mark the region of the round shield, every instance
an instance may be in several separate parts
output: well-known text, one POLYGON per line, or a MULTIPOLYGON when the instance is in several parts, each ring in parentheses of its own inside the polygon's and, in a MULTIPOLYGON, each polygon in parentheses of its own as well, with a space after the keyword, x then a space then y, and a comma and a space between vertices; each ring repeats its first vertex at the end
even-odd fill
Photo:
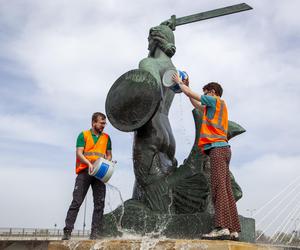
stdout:
POLYGON ((112 125, 118 129, 127 132, 135 130, 143 126, 153 116, 159 105, 162 96, 161 87, 154 77, 147 71, 137 69, 129 71, 118 78, 112 86, 107 96, 105 107, 107 116, 112 125))

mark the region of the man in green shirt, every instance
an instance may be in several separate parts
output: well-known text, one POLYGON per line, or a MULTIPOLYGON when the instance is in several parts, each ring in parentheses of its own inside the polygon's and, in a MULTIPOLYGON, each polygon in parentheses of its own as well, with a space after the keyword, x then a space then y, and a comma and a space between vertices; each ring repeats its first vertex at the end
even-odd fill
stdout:
POLYGON ((69 240, 81 205, 85 197, 90 186, 92 187, 93 193, 94 208, 92 220, 90 239, 99 239, 102 228, 102 221, 105 202, 106 186, 102 181, 88 174, 93 170, 93 164, 100 156, 110 160, 112 159, 111 142, 109 135, 103 132, 106 124, 106 117, 103 113, 97 112, 92 115, 92 128, 79 134, 76 144, 76 171, 77 175, 75 183, 75 187, 73 193, 73 199, 68 211, 65 223, 63 240, 69 240))

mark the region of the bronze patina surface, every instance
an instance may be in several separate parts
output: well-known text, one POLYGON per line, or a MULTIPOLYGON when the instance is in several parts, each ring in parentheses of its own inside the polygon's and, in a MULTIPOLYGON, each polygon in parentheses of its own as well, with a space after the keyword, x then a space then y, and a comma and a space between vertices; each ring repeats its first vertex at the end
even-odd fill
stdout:
MULTIPOLYGON (((112 86, 106 100, 106 112, 112 125, 122 131, 134 131, 133 148, 133 166, 135 177, 135 184, 132 199, 125 202, 124 207, 120 207, 113 212, 105 216, 104 235, 118 235, 123 233, 118 229, 123 228, 142 234, 156 231, 161 234, 171 237, 197 237, 211 230, 214 211, 210 194, 210 167, 209 158, 197 147, 203 114, 198 110, 194 109, 193 114, 195 125, 195 141, 190 153, 180 166, 175 158, 176 144, 169 118, 169 111, 175 95, 173 91, 162 84, 162 77, 167 70, 176 69, 171 58, 176 52, 174 32, 176 26, 219 16, 243 11, 252 8, 247 5, 241 4, 176 19, 176 16, 149 30, 148 45, 149 54, 139 62, 138 69, 129 71, 118 78, 112 86)), ((242 240, 249 241, 254 241, 254 220, 240 217, 242 228, 242 240)), ((229 121, 228 140, 246 131, 235 122, 229 121)), ((242 196, 242 191, 231 173, 232 187, 235 199, 239 200, 242 196)))
POLYGON ((122 131, 128 132, 133 131, 143 126, 153 115, 158 107, 161 97, 161 89, 157 83, 156 79, 148 71, 142 70, 131 70, 118 78, 111 88, 107 96, 106 107, 107 116, 113 126, 122 131))

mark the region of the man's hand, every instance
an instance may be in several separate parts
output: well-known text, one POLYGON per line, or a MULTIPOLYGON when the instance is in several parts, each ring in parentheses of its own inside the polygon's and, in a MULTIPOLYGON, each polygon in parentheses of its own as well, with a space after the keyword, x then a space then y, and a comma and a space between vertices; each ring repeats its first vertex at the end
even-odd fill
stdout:
POLYGON ((177 73, 174 73, 172 77, 173 82, 177 83, 178 84, 183 84, 182 80, 181 79, 177 73))
POLYGON ((189 77, 188 77, 182 81, 184 85, 188 86, 189 88, 189 77))
POLYGON ((94 169, 94 167, 92 163, 90 161, 88 165, 89 169, 89 173, 92 173, 94 169))
POLYGON ((105 159, 109 160, 110 162, 112 159, 112 151, 111 150, 107 150, 106 152, 105 159))
POLYGON ((188 76, 187 78, 183 80, 179 77, 178 73, 174 73, 172 77, 173 82, 177 83, 178 84, 183 84, 187 86, 188 88, 189 86, 189 80, 188 76))

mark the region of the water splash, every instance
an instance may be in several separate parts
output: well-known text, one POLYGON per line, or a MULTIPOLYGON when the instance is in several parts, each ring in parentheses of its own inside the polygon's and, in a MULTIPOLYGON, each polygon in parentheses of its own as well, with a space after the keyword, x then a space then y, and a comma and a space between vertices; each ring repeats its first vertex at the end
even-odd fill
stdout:
MULTIPOLYGON (((113 216, 115 220, 117 228, 118 231, 123 233, 124 230, 122 228, 122 219, 124 215, 125 209, 124 202, 122 197, 121 192, 118 188, 112 185, 107 183, 107 187, 111 189, 116 191, 118 194, 121 202, 120 206, 121 210, 121 214, 119 220, 117 220, 116 216, 112 213, 113 216)), ((110 197, 108 197, 108 204, 110 208, 111 211, 109 212, 113 212, 113 208, 112 207, 110 203, 110 197)))
POLYGON ((192 144, 189 138, 188 133, 185 127, 184 112, 183 108, 183 104, 182 95, 179 95, 179 124, 181 124, 180 128, 181 132, 181 133, 183 136, 185 143, 187 146, 191 146, 192 144))

